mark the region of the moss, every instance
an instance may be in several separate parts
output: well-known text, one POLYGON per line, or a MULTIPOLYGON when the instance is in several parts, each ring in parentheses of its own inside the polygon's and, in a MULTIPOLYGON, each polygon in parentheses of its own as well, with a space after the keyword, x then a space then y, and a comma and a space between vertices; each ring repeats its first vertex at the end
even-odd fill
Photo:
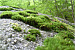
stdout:
POLYGON ((25 28, 24 30, 24 34, 26 32, 25 28))
POLYGON ((33 26, 38 27, 38 23, 42 23, 43 21, 43 20, 37 17, 28 17, 23 20, 25 20, 25 24, 26 23, 33 26))
POLYGON ((47 38, 44 42, 44 46, 41 46, 40 48, 40 46, 35 49, 38 50, 42 50, 40 49, 47 50, 64 50, 68 48, 71 49, 74 49, 74 45, 72 41, 70 39, 69 41, 59 38, 54 38, 56 37, 52 38, 47 38), (69 48, 69 47, 70 47, 71 48, 69 48))
POLYGON ((8 8, 0 8, 0 11, 7 11, 14 10, 14 9, 10 7, 8 8))
POLYGON ((52 31, 50 30, 54 30, 55 32, 59 32, 61 30, 67 30, 67 28, 61 23, 55 22, 52 22, 48 23, 39 23, 40 27, 40 29, 52 31))
POLYGON ((20 26, 12 26, 13 29, 18 32, 21 32, 22 30, 20 26))
POLYGON ((10 18, 14 20, 18 20, 22 21, 24 17, 20 15, 14 15, 10 18))
POLYGON ((36 39, 37 38, 33 35, 29 34, 28 35, 24 35, 24 39, 25 39, 29 41, 35 41, 36 39))
POLYGON ((31 10, 24 10, 28 13, 33 14, 38 14, 38 12, 31 10))
POLYGON ((56 36, 57 37, 63 38, 63 39, 67 38, 74 39, 73 33, 72 33, 68 31, 63 31, 59 32, 56 36))
POLYGON ((37 36, 41 36, 41 34, 39 30, 35 29, 31 29, 27 31, 32 35, 35 35, 37 38, 37 36))
POLYGON ((21 15, 25 17, 31 16, 30 15, 30 14, 24 11, 20 11, 18 12, 20 16, 21 15))
POLYGON ((44 15, 39 15, 41 16, 36 16, 40 18, 45 22, 51 22, 50 18, 49 17, 44 15))
POLYGON ((2 12, 2 15, 1 13, 0 18, 10 18, 14 15, 18 15, 18 13, 9 11, 4 11, 6 12, 2 12))

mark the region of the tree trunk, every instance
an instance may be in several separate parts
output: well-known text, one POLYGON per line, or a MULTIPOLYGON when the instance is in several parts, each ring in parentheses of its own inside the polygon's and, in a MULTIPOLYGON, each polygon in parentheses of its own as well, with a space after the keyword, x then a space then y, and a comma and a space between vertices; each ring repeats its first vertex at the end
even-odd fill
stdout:
POLYGON ((71 0, 72 10, 72 16, 75 24, 75 22, 74 11, 74 2, 73 4, 74 0, 71 0), (73 1, 73 2, 72 3, 72 1, 73 1))

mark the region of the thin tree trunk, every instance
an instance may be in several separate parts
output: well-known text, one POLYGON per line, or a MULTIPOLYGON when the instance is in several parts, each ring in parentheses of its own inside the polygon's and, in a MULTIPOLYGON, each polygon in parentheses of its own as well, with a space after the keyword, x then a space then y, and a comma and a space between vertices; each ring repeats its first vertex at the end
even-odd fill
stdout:
MULTIPOLYGON (((56 0, 55 1, 55 5, 57 13, 58 11, 57 4, 56 0)), ((55 15, 58 16, 58 13, 55 15)))
POLYGON ((71 0, 72 10, 72 16, 75 24, 75 22, 74 11, 74 2, 73 4, 74 0, 71 0), (72 3, 72 1, 73 1, 73 2, 72 3))

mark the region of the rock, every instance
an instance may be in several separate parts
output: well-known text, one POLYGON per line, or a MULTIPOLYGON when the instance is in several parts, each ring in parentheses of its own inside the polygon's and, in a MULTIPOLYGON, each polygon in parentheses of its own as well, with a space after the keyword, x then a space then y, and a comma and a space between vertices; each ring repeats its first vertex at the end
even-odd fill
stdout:
POLYGON ((16 43, 12 42, 10 43, 14 45, 16 43))
POLYGON ((11 42, 11 39, 9 38, 8 37, 7 42, 11 42))

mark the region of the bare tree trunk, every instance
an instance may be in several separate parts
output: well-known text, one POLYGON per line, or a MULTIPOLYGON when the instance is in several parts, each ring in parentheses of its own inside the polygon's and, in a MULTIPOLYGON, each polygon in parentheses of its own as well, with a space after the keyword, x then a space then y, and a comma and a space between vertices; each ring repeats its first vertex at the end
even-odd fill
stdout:
POLYGON ((75 24, 75 22, 74 11, 74 2, 73 4, 74 0, 71 0, 72 10, 72 16, 75 24), (73 2, 72 3, 72 1, 73 1, 73 2))

